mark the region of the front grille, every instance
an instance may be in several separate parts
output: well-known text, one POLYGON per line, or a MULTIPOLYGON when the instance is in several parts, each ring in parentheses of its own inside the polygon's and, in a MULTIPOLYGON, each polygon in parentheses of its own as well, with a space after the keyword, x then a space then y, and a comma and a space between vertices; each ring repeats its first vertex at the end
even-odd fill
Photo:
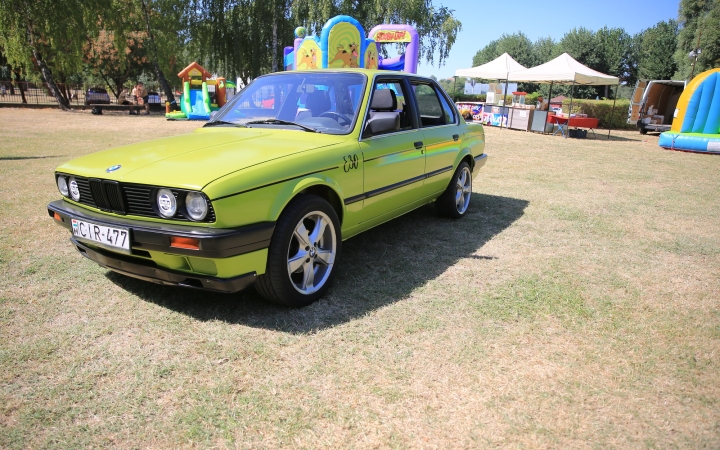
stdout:
POLYGON ((80 202, 88 205, 94 207, 98 207, 93 198, 91 191, 89 180, 85 178, 75 177, 80 193, 80 202))
MULTIPOLYGON (((158 187, 137 184, 121 183, 114 181, 79 177, 75 176, 80 194, 80 203, 106 211, 124 215, 132 215, 159 218, 153 204, 158 187)), ((190 221, 186 216, 184 208, 184 190, 171 189, 178 202, 178 211, 173 220, 190 221)), ((212 204, 208 201, 208 213, 203 222, 215 222, 216 218, 212 204)))
POLYGON ((128 213, 129 214, 152 217, 157 217, 152 205, 152 188, 149 186, 130 184, 123 184, 123 187, 128 213))
MULTIPOLYGON (((121 188, 119 183, 114 181, 95 179, 89 179, 88 181, 91 193, 91 197, 96 206, 102 210, 114 212, 118 214, 126 214, 125 202, 124 202, 121 188)), ((81 194, 81 203, 84 197, 81 194)))

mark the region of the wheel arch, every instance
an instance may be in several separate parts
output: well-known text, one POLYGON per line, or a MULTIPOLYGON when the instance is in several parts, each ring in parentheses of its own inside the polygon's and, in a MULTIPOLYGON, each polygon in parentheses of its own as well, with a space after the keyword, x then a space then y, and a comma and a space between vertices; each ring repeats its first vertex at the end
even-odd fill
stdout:
POLYGON ((475 162, 470 149, 466 147, 461 149, 456 158, 453 169, 456 170, 459 165, 464 161, 468 163, 472 172, 474 169, 475 162))
POLYGON ((271 215, 276 221, 290 202, 298 196, 304 194, 316 195, 329 203, 337 215, 341 225, 343 224, 344 210, 344 205, 339 194, 340 189, 336 182, 328 177, 319 177, 315 176, 298 180, 297 183, 288 186, 286 191, 288 195, 282 195, 278 196, 278 200, 282 198, 284 201, 278 201, 273 205, 271 215))

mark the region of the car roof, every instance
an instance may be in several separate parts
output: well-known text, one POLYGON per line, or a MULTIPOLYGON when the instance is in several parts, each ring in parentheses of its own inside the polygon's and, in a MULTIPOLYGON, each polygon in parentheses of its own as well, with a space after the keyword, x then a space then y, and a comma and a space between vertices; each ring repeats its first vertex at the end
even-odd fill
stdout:
POLYGON ((271 75, 275 75, 285 73, 313 73, 317 74, 328 73, 359 73, 367 75, 368 77, 372 77, 376 75, 405 76, 410 76, 432 80, 432 78, 412 73, 400 71, 394 71, 374 69, 352 68, 329 68, 325 69, 298 70, 286 71, 280 71, 264 75, 262 76, 271 75))

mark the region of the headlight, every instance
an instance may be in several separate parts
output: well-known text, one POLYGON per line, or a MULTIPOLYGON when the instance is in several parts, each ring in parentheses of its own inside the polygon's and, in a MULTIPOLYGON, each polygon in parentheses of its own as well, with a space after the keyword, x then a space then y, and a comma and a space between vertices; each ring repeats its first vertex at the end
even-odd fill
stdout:
POLYGON ((157 204, 160 215, 166 218, 172 218, 175 214, 177 210, 177 203, 175 197, 172 192, 168 189, 160 189, 157 194, 157 204))
POLYGON ((59 190, 63 196, 69 196, 69 193, 67 183, 64 176, 58 176, 57 179, 57 185, 59 190))
POLYGON ((71 196, 73 200, 78 201, 80 200, 80 193, 77 182, 76 181, 74 177, 71 177, 70 180, 69 187, 69 191, 71 196))
POLYGON ((199 221, 205 218, 207 214, 208 210, 207 202, 205 198, 201 193, 195 192, 191 192, 187 194, 185 202, 187 212, 189 216, 192 220, 199 221))

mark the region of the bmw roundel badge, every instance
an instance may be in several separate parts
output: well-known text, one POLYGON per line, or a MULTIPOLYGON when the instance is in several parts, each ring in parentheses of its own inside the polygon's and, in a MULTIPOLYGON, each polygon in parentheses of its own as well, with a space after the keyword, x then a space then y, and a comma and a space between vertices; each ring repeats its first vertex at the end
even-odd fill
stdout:
POLYGON ((113 172, 121 168, 123 166, 119 165, 114 165, 106 169, 107 174, 108 173, 113 172))

